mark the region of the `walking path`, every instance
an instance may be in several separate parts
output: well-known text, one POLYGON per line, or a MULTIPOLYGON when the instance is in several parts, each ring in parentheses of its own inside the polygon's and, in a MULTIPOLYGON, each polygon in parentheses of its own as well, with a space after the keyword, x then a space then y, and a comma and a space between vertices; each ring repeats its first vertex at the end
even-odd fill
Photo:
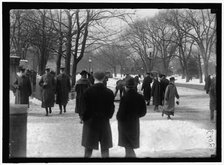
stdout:
MULTIPOLYGON (((180 97, 180 105, 176 107, 175 115, 172 120, 167 120, 166 117, 162 117, 160 112, 153 112, 153 105, 147 106, 147 115, 141 118, 141 123, 140 148, 135 150, 138 157, 207 157, 214 153, 214 148, 209 147, 208 136, 213 131, 212 138, 214 142, 216 133, 215 123, 209 122, 209 98, 204 91, 179 87, 178 90, 180 97)), ((58 105, 53 108, 53 112, 47 117, 45 116, 45 110, 35 103, 31 103, 28 114, 27 133, 27 157, 83 157, 84 153, 84 149, 81 145, 82 128, 82 124, 79 123, 78 115, 74 113, 75 109, 75 100, 70 100, 67 107, 67 112, 60 115, 58 105)), ((115 112, 111 120, 111 124, 114 147, 110 151, 111 157, 124 157, 124 149, 116 145, 118 137, 116 115, 119 104, 117 101, 115 104, 116 108, 115 112)), ((100 151, 93 151, 93 157, 100 157, 100 151)))

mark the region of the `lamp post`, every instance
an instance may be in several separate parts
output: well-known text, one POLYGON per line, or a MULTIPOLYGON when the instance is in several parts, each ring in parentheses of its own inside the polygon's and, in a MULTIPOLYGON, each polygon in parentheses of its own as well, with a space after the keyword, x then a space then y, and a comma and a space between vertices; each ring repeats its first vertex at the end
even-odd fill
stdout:
POLYGON ((91 71, 91 66, 92 60, 89 56, 89 61, 88 59, 89 65, 89 74, 91 71))

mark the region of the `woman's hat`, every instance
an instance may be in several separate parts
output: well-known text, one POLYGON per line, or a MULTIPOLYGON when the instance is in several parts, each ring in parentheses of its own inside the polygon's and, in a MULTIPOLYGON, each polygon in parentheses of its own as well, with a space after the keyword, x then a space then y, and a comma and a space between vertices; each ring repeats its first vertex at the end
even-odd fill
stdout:
POLYGON ((135 79, 131 77, 132 78, 129 78, 126 82, 126 84, 125 84, 127 88, 132 88, 136 86, 135 81, 135 79))
POLYGON ((88 72, 84 70, 80 72, 80 75, 87 75, 88 73, 88 72))
POLYGON ((175 81, 176 80, 173 76, 172 78, 171 76, 170 81, 175 81))

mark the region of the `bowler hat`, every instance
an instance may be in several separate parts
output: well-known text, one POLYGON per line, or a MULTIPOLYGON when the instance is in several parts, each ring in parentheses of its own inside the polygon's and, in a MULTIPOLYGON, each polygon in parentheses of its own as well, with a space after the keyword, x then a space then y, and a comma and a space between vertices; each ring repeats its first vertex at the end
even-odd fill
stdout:
POLYGON ((125 84, 127 88, 131 88, 135 87, 135 82, 134 78, 130 77, 132 78, 129 78, 126 82, 126 84, 125 84))
POLYGON ((96 72, 93 74, 94 78, 100 81, 104 79, 105 77, 105 73, 103 72, 97 71, 99 72, 96 72))
POLYGON ((80 72, 80 75, 87 75, 89 73, 87 71, 83 70, 80 72))
POLYGON ((170 77, 170 81, 175 81, 176 79, 174 77, 170 77))

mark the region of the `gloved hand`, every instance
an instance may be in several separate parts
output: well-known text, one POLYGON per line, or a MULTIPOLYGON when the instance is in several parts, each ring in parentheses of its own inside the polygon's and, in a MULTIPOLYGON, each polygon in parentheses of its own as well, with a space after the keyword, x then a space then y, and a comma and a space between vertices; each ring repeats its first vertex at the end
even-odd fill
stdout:
POLYGON ((176 104, 179 105, 179 99, 177 99, 176 104))

